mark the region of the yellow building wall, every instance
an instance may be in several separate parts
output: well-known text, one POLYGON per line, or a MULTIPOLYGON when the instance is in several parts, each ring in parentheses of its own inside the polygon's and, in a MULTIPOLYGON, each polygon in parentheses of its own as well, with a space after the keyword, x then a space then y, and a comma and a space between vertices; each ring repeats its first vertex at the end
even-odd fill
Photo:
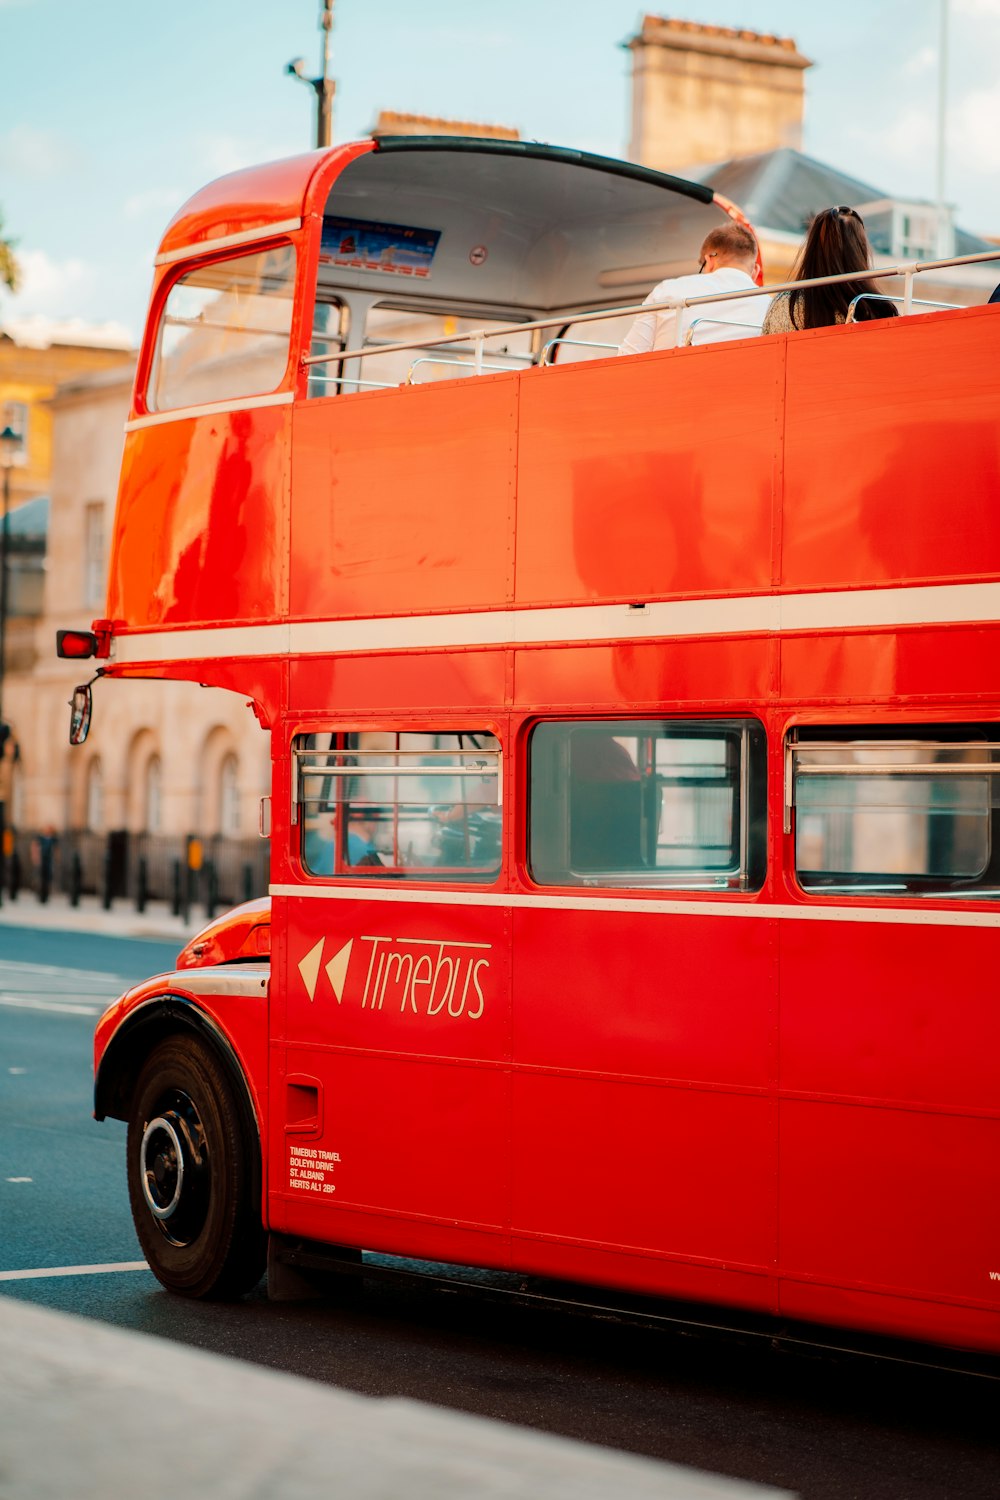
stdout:
POLYGON ((24 403, 28 408, 27 465, 13 467, 10 478, 12 507, 29 498, 49 492, 51 487, 53 418, 50 403, 57 387, 92 372, 128 363, 134 358, 129 351, 118 348, 54 343, 43 349, 20 344, 0 327, 0 416, 8 402, 24 403))

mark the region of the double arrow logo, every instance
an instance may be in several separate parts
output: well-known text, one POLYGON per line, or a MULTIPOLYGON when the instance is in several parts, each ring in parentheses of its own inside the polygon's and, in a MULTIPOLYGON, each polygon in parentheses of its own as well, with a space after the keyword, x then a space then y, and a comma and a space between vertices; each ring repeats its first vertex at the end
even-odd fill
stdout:
MULTIPOLYGON (((341 1003, 354 940, 347 941, 334 955, 324 968, 338 1002, 341 1003)), ((314 999, 326 940, 324 938, 314 945, 299 963, 298 968, 311 1003, 314 999)))

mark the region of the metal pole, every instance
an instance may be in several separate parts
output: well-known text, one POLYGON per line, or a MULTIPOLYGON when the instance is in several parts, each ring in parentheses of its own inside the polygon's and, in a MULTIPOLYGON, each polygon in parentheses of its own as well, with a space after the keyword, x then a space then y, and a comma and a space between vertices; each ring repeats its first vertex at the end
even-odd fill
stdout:
POLYGON ((3 505, 2 528, 0 532, 0 723, 3 723, 3 692, 5 680, 6 652, 6 627, 8 604, 8 559, 10 480, 11 464, 4 460, 3 471, 3 505))
POLYGON ((937 132, 936 201, 939 209, 939 225, 942 219, 945 203, 946 141, 948 48, 948 19, 949 5, 948 0, 939 0, 940 7, 937 132))
POLYGON ((323 33, 321 56, 321 75, 314 82, 317 99, 317 149, 327 149, 332 144, 332 111, 335 82, 329 78, 330 43, 333 20, 334 0, 325 0, 320 20, 320 27, 323 33))

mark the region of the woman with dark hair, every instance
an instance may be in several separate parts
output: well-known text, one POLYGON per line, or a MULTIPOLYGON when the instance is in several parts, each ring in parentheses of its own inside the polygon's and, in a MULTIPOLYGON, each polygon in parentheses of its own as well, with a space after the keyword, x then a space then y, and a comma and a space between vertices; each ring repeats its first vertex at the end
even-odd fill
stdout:
MULTIPOLYGON (((813 218, 794 270, 794 280, 807 281, 827 276, 864 271, 872 268, 872 253, 862 220, 855 210, 845 205, 822 210, 813 218)), ((773 299, 764 320, 761 333, 765 334, 821 327, 845 322, 850 304, 861 293, 884 295, 875 281, 871 278, 839 282, 817 287, 807 287, 777 294, 773 299)), ((896 316, 897 310, 892 302, 866 299, 858 303, 854 316, 859 321, 896 316)))

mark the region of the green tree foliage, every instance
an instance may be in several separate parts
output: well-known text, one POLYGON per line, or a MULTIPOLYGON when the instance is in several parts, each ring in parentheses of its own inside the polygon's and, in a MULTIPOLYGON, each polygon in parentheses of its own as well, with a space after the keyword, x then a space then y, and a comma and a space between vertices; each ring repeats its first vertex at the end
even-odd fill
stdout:
POLYGON ((3 236, 3 218, 0 214, 0 285, 5 285, 11 292, 16 292, 20 282, 20 267, 14 252, 16 241, 3 236))

